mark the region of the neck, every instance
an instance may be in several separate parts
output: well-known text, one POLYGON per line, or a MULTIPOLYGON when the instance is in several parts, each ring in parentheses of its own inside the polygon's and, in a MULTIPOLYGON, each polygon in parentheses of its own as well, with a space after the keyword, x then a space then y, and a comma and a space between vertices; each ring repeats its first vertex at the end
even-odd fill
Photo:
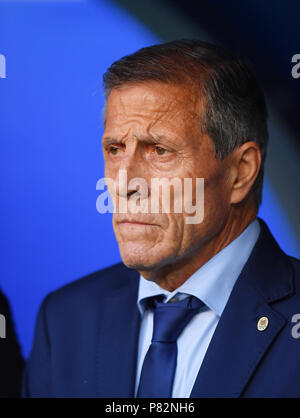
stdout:
POLYGON ((249 202, 242 205, 238 205, 232 208, 226 221, 222 228, 209 240, 175 262, 152 270, 139 270, 139 273, 148 280, 155 281, 161 287, 169 291, 173 291, 183 284, 191 275, 240 235, 244 230, 257 216, 257 206, 249 202))

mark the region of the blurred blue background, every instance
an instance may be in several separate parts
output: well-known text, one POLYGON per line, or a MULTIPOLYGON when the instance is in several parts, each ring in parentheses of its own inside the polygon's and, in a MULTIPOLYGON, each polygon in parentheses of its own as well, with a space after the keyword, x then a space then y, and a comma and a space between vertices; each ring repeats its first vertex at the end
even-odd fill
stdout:
POLYGON ((44 296, 51 291, 82 276, 119 261, 120 257, 112 229, 110 214, 100 215, 96 210, 96 181, 104 175, 101 151, 102 122, 101 117, 104 100, 102 85, 102 74, 113 61, 144 46, 176 38, 193 37, 220 42, 233 50, 244 53, 251 61, 266 92, 270 111, 270 145, 267 159, 263 201, 259 214, 266 221, 282 248, 291 255, 300 257, 300 232, 298 184, 300 175, 298 131, 299 123, 294 107, 300 82, 291 77, 291 56, 300 52, 299 29, 290 24, 299 8, 297 2, 291 2, 294 9, 287 11, 283 3, 273 2, 273 10, 257 1, 208 2, 132 1, 89 0, 85 1, 6 1, 0 0, 0 52, 6 59, 6 78, 0 78, 1 202, 0 215, 1 244, 0 287, 10 302, 17 332, 24 357, 28 356, 32 341, 37 310, 44 296))

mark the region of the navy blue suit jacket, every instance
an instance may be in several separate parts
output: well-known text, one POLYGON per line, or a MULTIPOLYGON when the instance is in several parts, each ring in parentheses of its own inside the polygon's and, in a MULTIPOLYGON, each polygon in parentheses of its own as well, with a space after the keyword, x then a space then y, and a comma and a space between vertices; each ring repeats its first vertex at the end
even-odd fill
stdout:
MULTIPOLYGON (((42 304, 38 315, 33 346, 23 379, 23 396, 43 397, 133 397, 134 391, 140 316, 137 308, 138 272, 128 268, 120 263, 76 281, 48 295, 42 304)), ((254 248, 235 285, 209 346, 190 397, 300 397, 300 340, 292 336, 292 328, 296 325, 292 321, 293 314, 300 314, 300 261, 288 256, 281 250, 264 222, 260 218, 261 232, 254 248), (257 329, 258 319, 264 316, 270 321, 264 332, 257 329)))

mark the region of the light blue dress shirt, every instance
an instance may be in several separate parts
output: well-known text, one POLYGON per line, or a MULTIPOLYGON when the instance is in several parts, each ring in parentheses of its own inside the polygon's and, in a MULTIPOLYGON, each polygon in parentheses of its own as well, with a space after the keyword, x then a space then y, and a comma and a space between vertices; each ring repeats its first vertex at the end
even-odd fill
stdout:
POLYGON ((160 294, 166 295, 166 303, 175 296, 181 298, 187 295, 194 295, 205 303, 204 307, 195 315, 182 332, 177 341, 178 350, 177 365, 174 380, 172 398, 188 398, 190 395, 209 344, 235 283, 243 268, 257 240, 260 230, 259 222, 255 218, 240 235, 202 266, 179 287, 172 292, 163 289, 154 282, 147 280, 140 274, 140 278, 137 304, 142 317, 139 340, 135 395, 137 390, 144 358, 151 343, 153 328, 153 313, 150 309, 146 309, 143 299, 160 294))

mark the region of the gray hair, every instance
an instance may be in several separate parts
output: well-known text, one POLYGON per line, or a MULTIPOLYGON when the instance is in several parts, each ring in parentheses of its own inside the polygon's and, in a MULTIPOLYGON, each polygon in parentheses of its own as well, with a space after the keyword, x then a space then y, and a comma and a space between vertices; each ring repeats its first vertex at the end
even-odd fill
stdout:
MULTIPOLYGON (((103 76, 106 100, 112 89, 127 83, 154 81, 173 84, 186 84, 192 87, 204 103, 204 112, 200 117, 201 122, 200 126, 202 133, 206 133, 212 138, 215 148, 215 156, 223 161, 234 149, 249 141, 255 141, 259 146, 262 157, 261 167, 252 188, 257 206, 261 205, 265 160, 268 140, 267 119, 267 112, 264 95, 256 79, 245 62, 241 59, 234 56, 222 47, 197 40, 183 39, 144 48, 113 63, 103 76)), ((105 121, 105 107, 103 115, 105 121)))

